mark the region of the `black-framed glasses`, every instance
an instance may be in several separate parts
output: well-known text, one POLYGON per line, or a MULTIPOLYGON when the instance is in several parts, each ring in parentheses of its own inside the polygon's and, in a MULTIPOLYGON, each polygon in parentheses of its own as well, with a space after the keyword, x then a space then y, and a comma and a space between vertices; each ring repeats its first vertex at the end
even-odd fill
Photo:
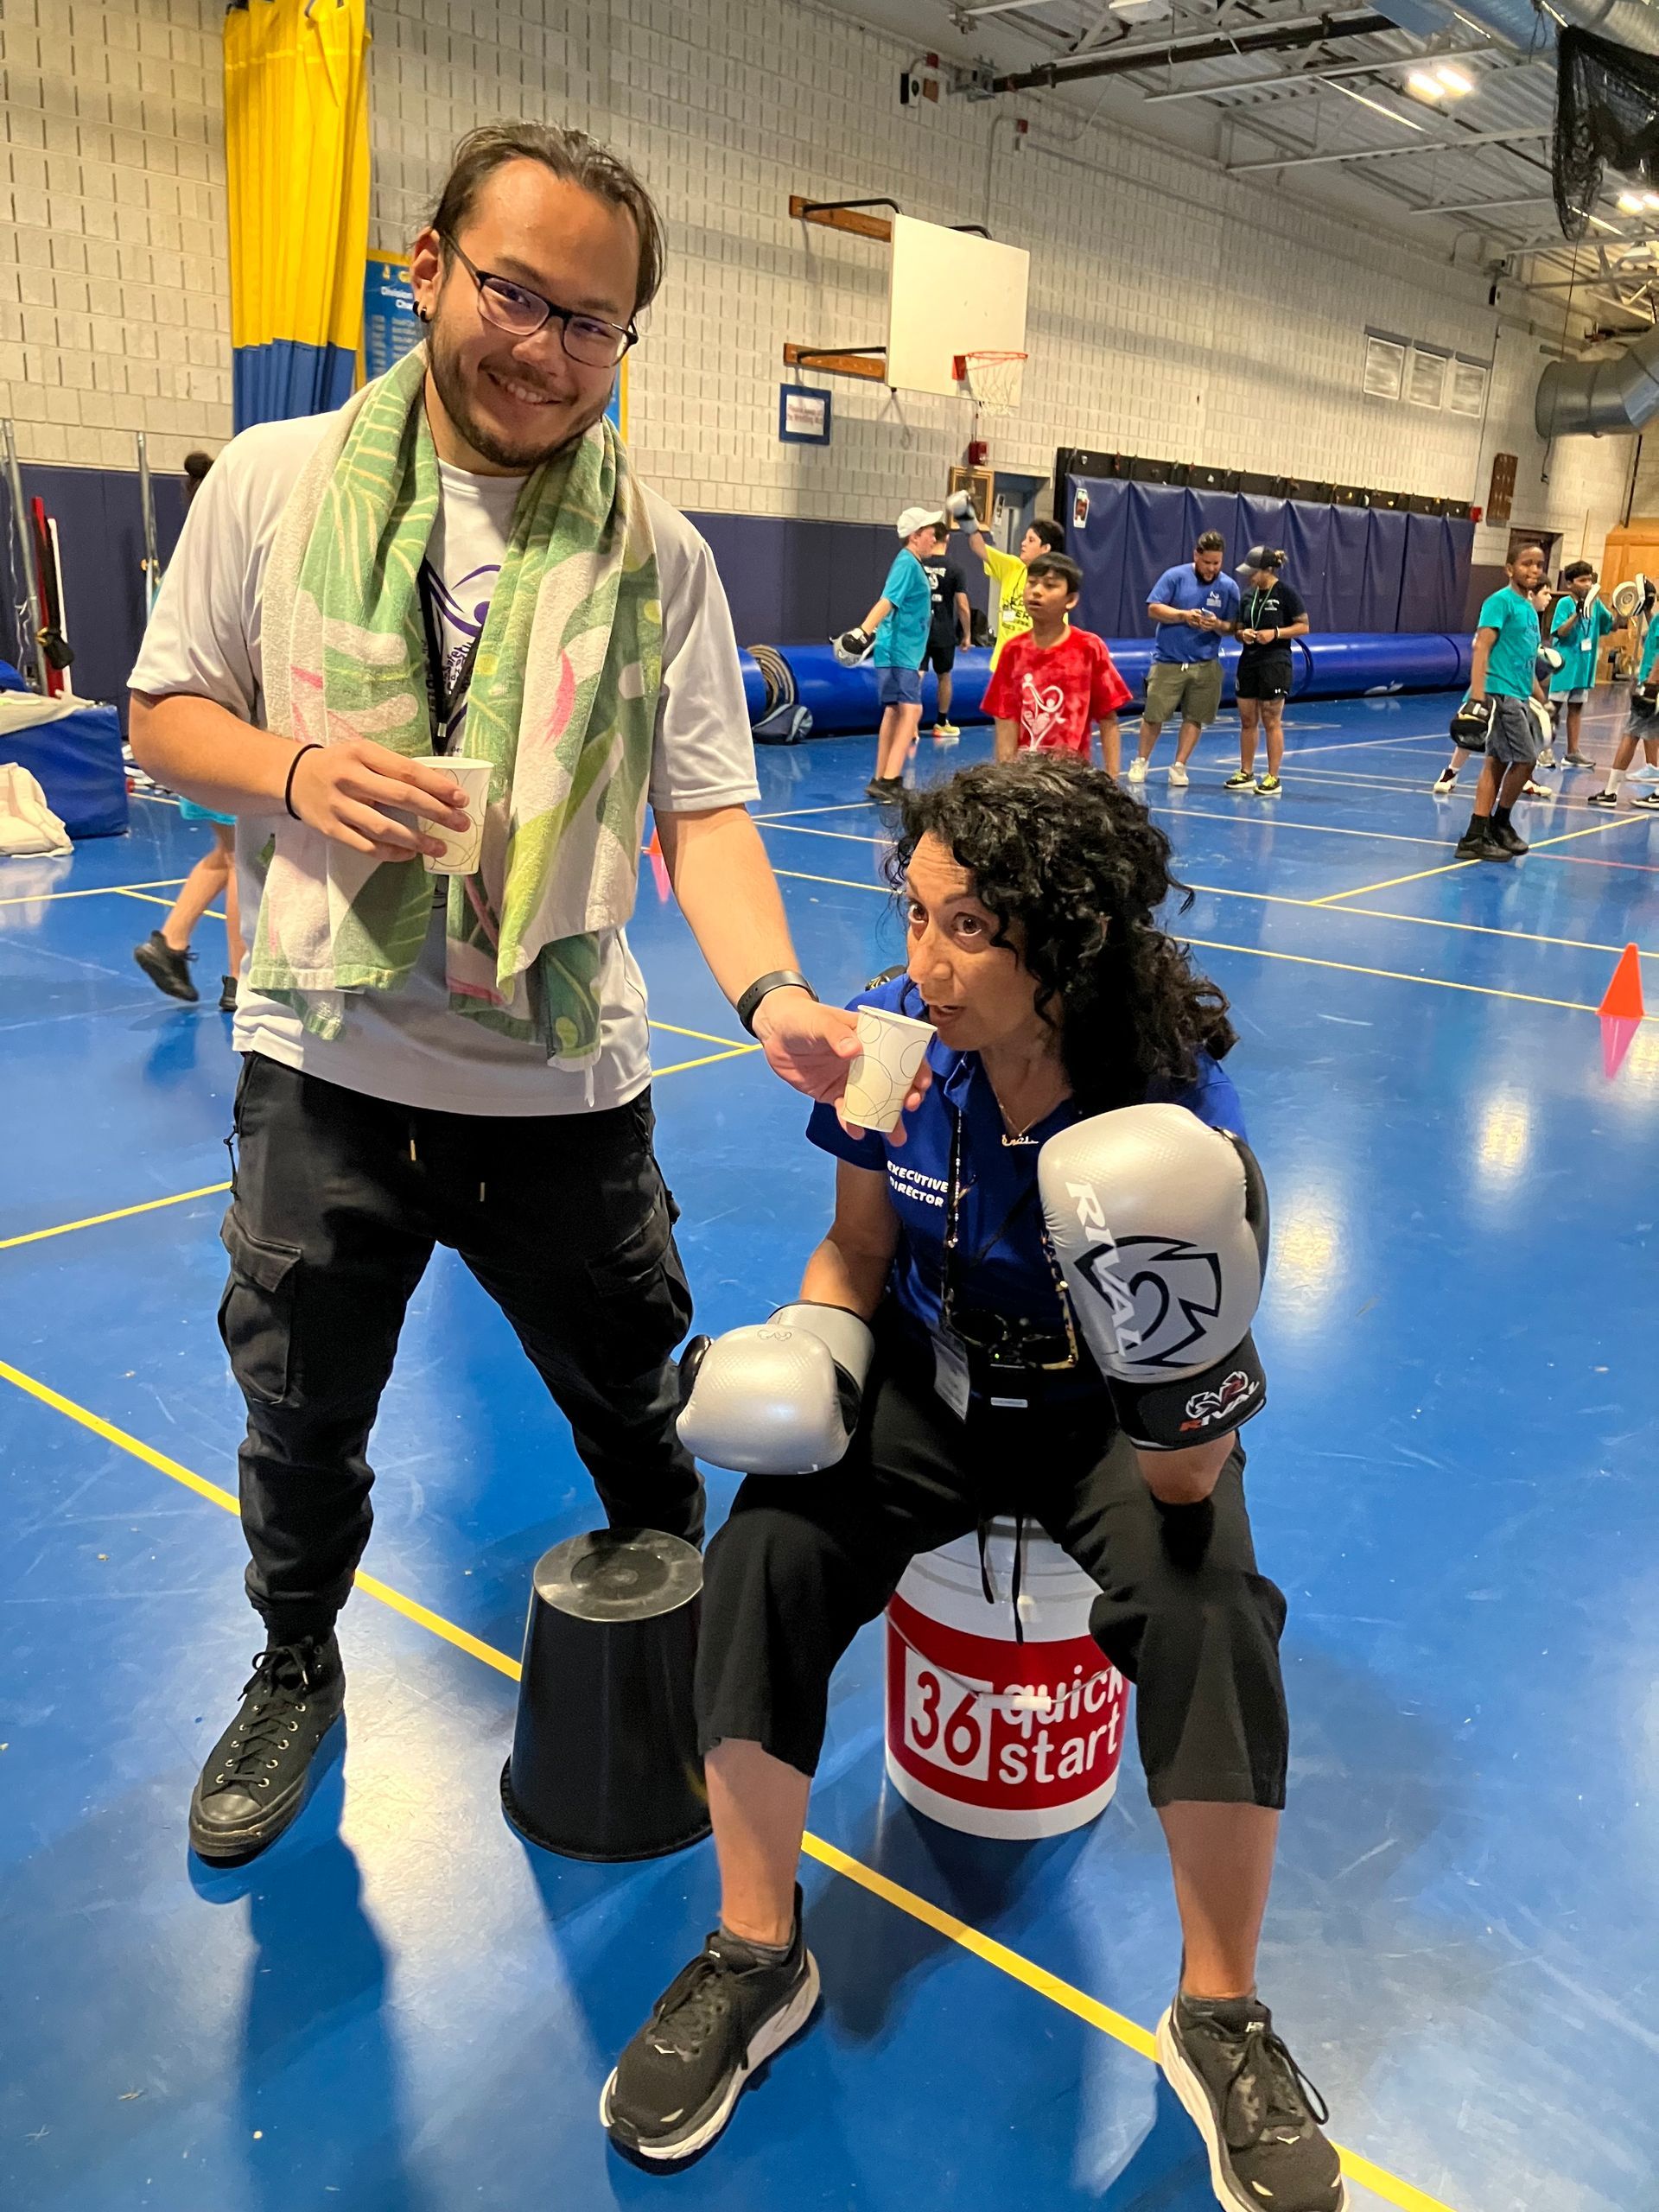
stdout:
POLYGON ((563 308, 533 289, 495 272, 480 270, 453 238, 442 233, 444 242, 470 275, 477 289, 480 312, 487 321, 518 338, 531 337, 550 321, 557 321, 562 346, 568 356, 579 364, 597 367, 614 367, 640 336, 633 322, 624 327, 594 315, 563 308))

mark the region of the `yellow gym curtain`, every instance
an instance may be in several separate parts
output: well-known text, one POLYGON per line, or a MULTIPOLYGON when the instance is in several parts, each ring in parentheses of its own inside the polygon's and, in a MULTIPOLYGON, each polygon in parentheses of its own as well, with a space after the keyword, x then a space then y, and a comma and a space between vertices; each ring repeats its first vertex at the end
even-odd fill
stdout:
POLYGON ((235 426, 314 413, 340 405, 353 389, 360 332, 368 224, 369 167, 366 0, 233 0, 225 25, 225 82, 235 426))

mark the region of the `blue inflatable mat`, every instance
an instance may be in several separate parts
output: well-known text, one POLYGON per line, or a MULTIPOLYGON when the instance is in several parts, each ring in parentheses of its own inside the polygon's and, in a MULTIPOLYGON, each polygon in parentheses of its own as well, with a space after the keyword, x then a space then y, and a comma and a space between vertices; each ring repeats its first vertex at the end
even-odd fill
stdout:
POLYGON ((0 762, 16 762, 35 778, 52 811, 61 819, 70 837, 79 839, 125 833, 129 824, 129 804, 118 717, 112 705, 88 704, 54 720, 7 729, 0 718, 0 762))

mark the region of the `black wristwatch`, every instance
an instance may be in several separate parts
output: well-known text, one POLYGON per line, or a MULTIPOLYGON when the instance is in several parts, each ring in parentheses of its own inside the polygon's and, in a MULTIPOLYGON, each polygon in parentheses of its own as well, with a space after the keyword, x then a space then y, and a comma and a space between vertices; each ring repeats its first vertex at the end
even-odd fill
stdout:
POLYGON ((738 1001, 735 1008, 740 1022, 749 1034, 753 1035, 753 1018, 763 998, 772 991, 782 988, 797 988, 804 990, 817 1002, 817 995, 805 976, 796 971, 779 970, 764 975, 747 988, 738 1001))

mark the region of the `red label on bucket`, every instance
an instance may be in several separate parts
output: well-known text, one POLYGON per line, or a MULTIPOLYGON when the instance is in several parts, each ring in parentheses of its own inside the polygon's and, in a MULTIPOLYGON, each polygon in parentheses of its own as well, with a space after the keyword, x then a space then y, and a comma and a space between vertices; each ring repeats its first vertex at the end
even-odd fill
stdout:
POLYGON ((931 1618, 895 1594, 887 1612, 887 1748, 899 1767, 927 1789, 966 1805, 1017 1813, 1053 1811, 1093 1796, 1113 1777, 1121 1757, 1128 1686, 1090 1637, 1021 1643, 979 1637, 931 1618))

